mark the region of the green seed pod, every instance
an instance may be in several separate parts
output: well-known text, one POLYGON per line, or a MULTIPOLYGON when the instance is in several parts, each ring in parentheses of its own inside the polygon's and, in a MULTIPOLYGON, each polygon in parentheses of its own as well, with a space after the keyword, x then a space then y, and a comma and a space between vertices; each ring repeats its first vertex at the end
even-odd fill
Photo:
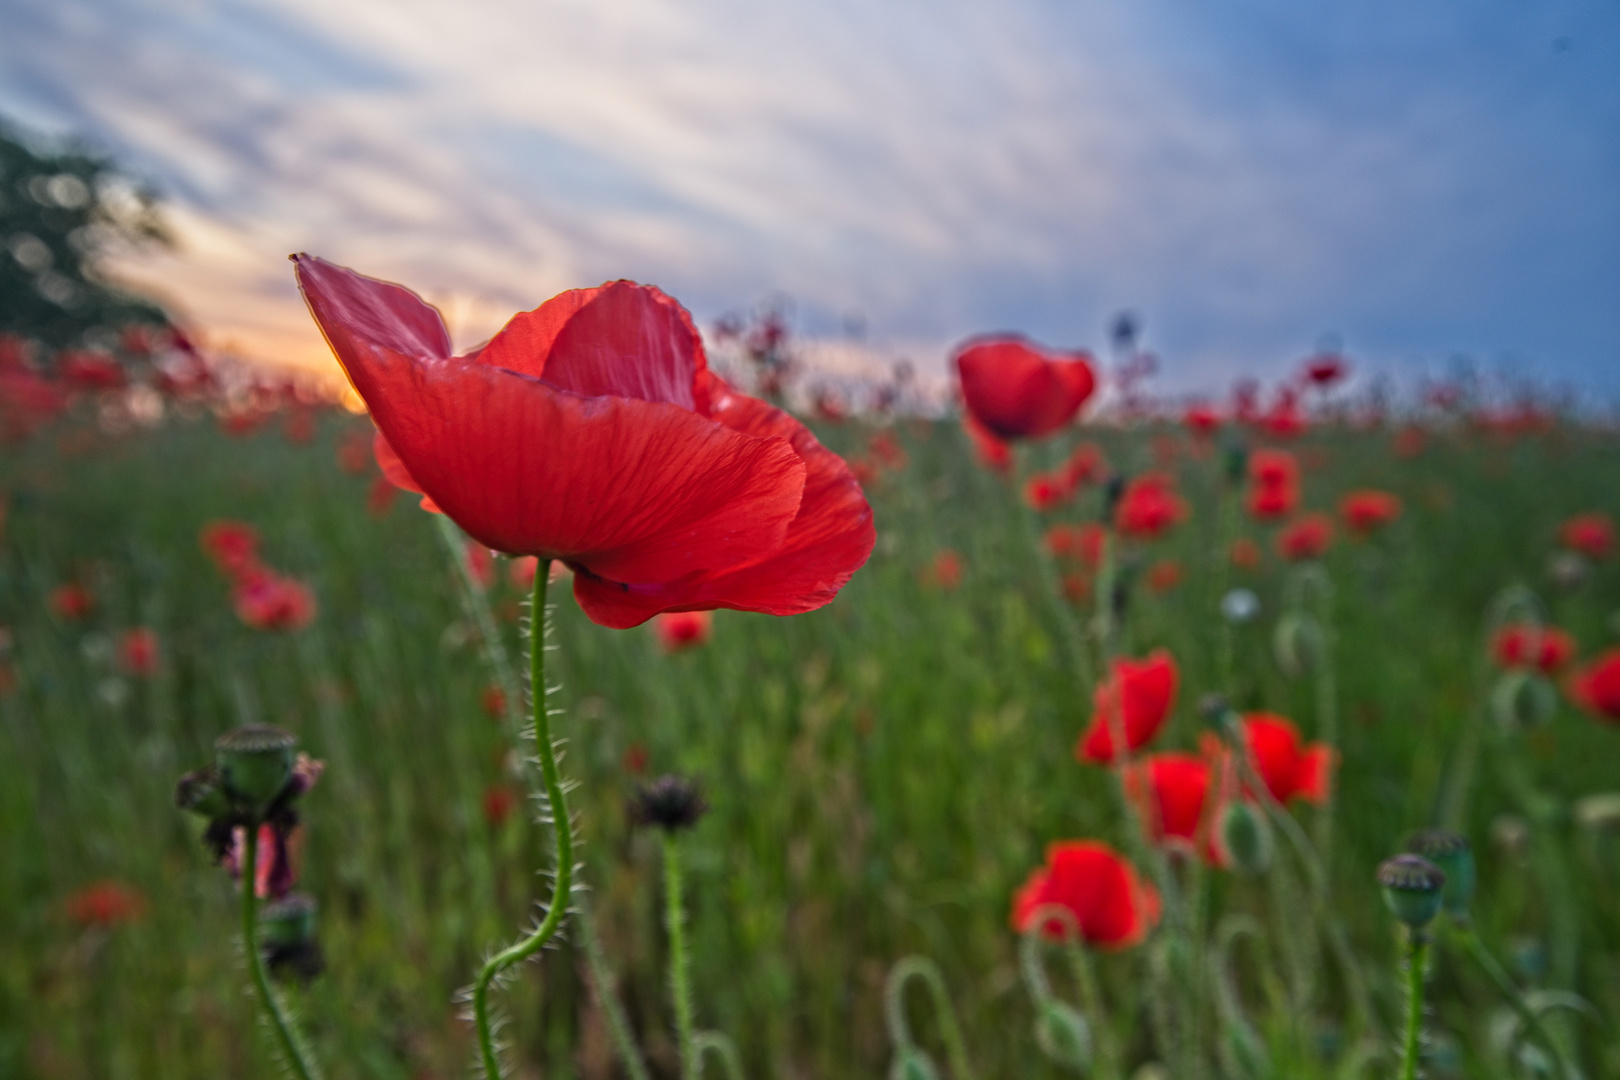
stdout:
POLYGON ((1082 1073, 1089 1072, 1092 1061, 1092 1039, 1088 1024, 1084 1017, 1065 1003, 1049 999, 1041 1004, 1035 1027, 1036 1041, 1043 1052, 1056 1063, 1082 1073))
POLYGON ((1469 842, 1462 835, 1439 829, 1428 829, 1414 834, 1407 846, 1408 852, 1422 857, 1441 870, 1445 877, 1442 898, 1444 909, 1454 916, 1466 916, 1476 884, 1476 866, 1469 842))
POLYGON ((1257 877, 1268 871, 1274 853, 1274 843, 1270 825, 1260 810, 1250 803, 1235 799, 1225 806, 1220 814, 1218 835, 1221 851, 1233 868, 1246 876, 1257 877))
POLYGON ((1557 709, 1558 697, 1553 684, 1540 674, 1519 670, 1503 673, 1493 688, 1490 699, 1490 708, 1493 716, 1502 728, 1509 731, 1540 727, 1551 720, 1557 709))
POLYGON ((1387 860, 1379 866, 1377 876, 1386 904, 1395 916, 1414 930, 1425 927, 1441 909, 1445 879, 1444 873, 1432 863, 1416 855, 1404 854, 1387 860))
POLYGON ((1620 793, 1600 793, 1581 798, 1574 804, 1573 817, 1580 828, 1593 833, 1620 833, 1620 793))
POLYGON ((317 905, 313 898, 303 894, 294 893, 265 906, 260 914, 261 937, 265 946, 287 948, 306 944, 314 940, 317 905))
POLYGON ((1283 672, 1290 677, 1297 677, 1315 670, 1320 664, 1324 649, 1323 635, 1319 626, 1309 614, 1295 611, 1286 613, 1278 619, 1274 632, 1273 643, 1276 660, 1283 672))
POLYGON ((295 736, 278 728, 260 725, 248 725, 229 732, 217 739, 215 766, 224 789, 239 806, 255 817, 261 815, 285 788, 293 773, 295 736))
POLYGON ((889 1080, 940 1080, 938 1070, 926 1053, 913 1046, 898 1049, 889 1071, 889 1080))

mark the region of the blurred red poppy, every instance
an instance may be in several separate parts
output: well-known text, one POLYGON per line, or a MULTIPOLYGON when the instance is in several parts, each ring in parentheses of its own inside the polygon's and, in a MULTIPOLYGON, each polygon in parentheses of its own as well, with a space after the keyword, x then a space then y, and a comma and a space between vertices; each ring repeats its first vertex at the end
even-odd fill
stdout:
POLYGON ((378 462, 399 486, 422 492, 476 540, 499 551, 565 560, 575 571, 574 593, 592 621, 618 628, 635 626, 662 611, 732 608, 786 615, 827 604, 869 556, 875 537, 870 508, 845 463, 784 412, 737 393, 708 371, 700 338, 684 309, 657 289, 623 281, 566 293, 515 317, 482 349, 457 358, 439 314, 410 291, 302 254, 294 259, 305 300, 396 460, 378 462))
POLYGON ((1108 465, 1101 451, 1095 444, 1087 442, 1078 445, 1072 453, 1060 472, 1063 485, 1071 493, 1087 483, 1094 483, 1102 479, 1108 471, 1108 465))
POLYGON ((1106 531, 1101 525, 1094 523, 1078 524, 1061 524, 1052 526, 1047 532, 1046 543, 1049 551, 1055 558, 1076 560, 1089 569, 1096 569, 1101 563, 1102 550, 1106 539, 1106 531))
POLYGON ((72 621, 76 621, 85 617, 95 606, 94 596, 83 586, 77 583, 66 583, 52 588, 48 598, 49 607, 58 617, 72 621))
POLYGON ((1054 509, 1066 501, 1070 492, 1060 477, 1044 473, 1039 473, 1030 477, 1025 483, 1024 496, 1026 503, 1038 512, 1046 512, 1054 509))
POLYGON ((148 627, 137 627, 126 631, 118 643, 117 654, 119 667, 127 674, 140 677, 150 676, 157 671, 160 659, 160 646, 156 633, 148 627))
POLYGON ((1150 471, 1137 477, 1127 485, 1115 510, 1115 524, 1122 535, 1140 539, 1156 539, 1185 519, 1189 512, 1188 504, 1175 492, 1170 475, 1150 471))
POLYGON ((1348 366, 1342 357, 1331 353, 1323 353, 1313 357, 1305 362, 1302 373, 1306 381, 1314 385, 1323 387, 1330 386, 1342 380, 1348 374, 1348 366))
MULTIPOLYGON (((1161 904, 1156 890, 1140 879, 1133 867, 1110 846, 1100 841, 1079 840, 1054 843, 1047 848, 1045 866, 1035 869, 1013 898, 1011 926, 1020 933, 1034 929, 1040 908, 1050 905, 1066 908, 1073 916, 1083 942, 1106 949, 1120 949, 1140 943, 1160 918, 1161 904)), ((1062 922, 1052 918, 1039 928, 1042 935, 1059 940, 1064 934, 1062 922)))
POLYGON ((1299 467, 1293 455, 1283 451, 1259 449, 1250 454, 1248 470, 1251 483, 1247 504, 1250 514, 1259 520, 1268 521, 1280 519, 1293 512, 1299 502, 1299 467))
POLYGON ((1620 722, 1620 648, 1611 648, 1598 656, 1574 674, 1569 683, 1570 694, 1578 704, 1599 718, 1612 722, 1620 722))
POLYGON ((137 921, 144 915, 146 908, 145 898, 139 890, 123 882, 113 879, 106 879, 86 886, 69 895, 64 902, 64 908, 69 918, 82 927, 111 927, 137 921))
POLYGON ((520 801, 518 794, 509 786, 504 784, 495 784, 486 789, 482 798, 482 810, 487 822, 493 827, 498 828, 504 825, 510 818, 520 801))
POLYGON ((217 520, 204 525, 199 535, 199 542, 202 549, 223 573, 233 578, 255 569, 258 565, 258 532, 253 526, 239 521, 217 520))
POLYGON ((960 376, 964 403, 970 416, 1000 440, 1044 436, 1070 423, 1096 386, 1091 357, 1087 353, 1053 354, 1018 336, 976 338, 959 347, 952 361, 960 376))
POLYGON ((1151 741, 1168 718, 1177 688, 1178 672, 1174 658, 1161 648, 1142 661, 1125 658, 1114 659, 1111 677, 1097 688, 1094 697, 1094 710, 1089 728, 1076 748, 1077 757, 1084 762, 1111 763, 1116 757, 1112 728, 1122 727, 1128 750, 1135 750, 1151 741))
POLYGON ((118 389, 124 386, 127 380, 124 368, 112 358, 102 353, 82 350, 67 350, 58 354, 55 361, 55 369, 64 383, 79 389, 92 390, 118 389))
POLYGON ((1499 665, 1506 668, 1532 666, 1548 674, 1556 673, 1575 658, 1578 648, 1575 639, 1568 632, 1553 626, 1534 627, 1524 624, 1511 624, 1499 628, 1493 637, 1492 648, 1493 656, 1499 665))
POLYGON ((352 475, 362 475, 370 469, 373 459, 371 447, 372 439, 368 432, 358 429, 350 429, 344 433, 338 442, 336 450, 336 459, 341 470, 352 475))
POLYGON ((1405 459, 1411 459, 1420 455, 1426 447, 1427 438, 1422 428, 1410 424, 1398 431, 1393 438, 1393 449, 1396 456, 1405 459))
POLYGON ((1175 588, 1182 581, 1183 573, 1180 563, 1174 560, 1160 560, 1149 567, 1146 577, 1148 588, 1157 593, 1162 593, 1175 588))
POLYGON ((883 430, 874 434, 868 441, 868 451, 876 462, 883 468, 896 471, 904 468, 907 463, 907 455, 892 432, 887 430, 883 430))
POLYGON ((1151 755, 1134 764, 1126 777, 1127 791, 1139 805, 1143 820, 1155 841, 1175 840, 1202 847, 1200 834, 1206 800, 1210 791, 1211 769, 1208 762, 1194 755, 1176 752, 1151 755))
POLYGON ((1563 546, 1600 560, 1608 557, 1614 549, 1616 540, 1616 529, 1612 519, 1598 511, 1575 516, 1564 523, 1560 530, 1560 541, 1563 546))
POLYGON ((1332 520, 1322 513, 1308 513, 1296 519, 1279 533, 1276 540, 1278 553, 1286 559, 1293 561, 1304 561, 1320 558, 1330 545, 1333 537, 1332 520))
POLYGON ((510 560, 508 571, 508 579, 512 586, 520 590, 528 591, 532 589, 535 576, 538 570, 538 558, 533 556, 520 556, 510 560))
POLYGON ((1275 714, 1258 713, 1245 715, 1242 722, 1246 747, 1253 768, 1273 797, 1284 804, 1297 796, 1317 805, 1325 803, 1329 797, 1336 754, 1330 747, 1320 743, 1305 745, 1292 722, 1275 714))
POLYGON ((1368 489, 1349 492, 1341 500, 1339 505, 1340 517, 1348 531, 1361 536, 1366 536, 1381 529, 1398 519, 1402 511, 1400 498, 1386 492, 1368 489))
POLYGON ((488 590, 494 582, 494 566, 493 555, 489 548, 475 540, 467 539, 464 543, 464 564, 471 578, 483 589, 488 590))
POLYGON ((482 692, 480 696, 481 709, 492 719, 500 720, 505 717, 507 709, 507 697, 502 687, 497 684, 489 684, 482 692))
POLYGON ((706 644, 711 636, 713 614, 709 611, 691 611, 659 614, 655 619, 656 636, 662 649, 667 653, 674 653, 706 644))
POLYGON ((924 585, 937 587, 947 591, 953 591, 960 585, 963 573, 963 559, 955 550, 945 549, 938 552, 932 562, 919 577, 924 585))
POLYGON ((1222 422, 1221 414, 1213 405, 1201 403, 1189 407, 1184 414, 1183 423, 1195 436, 1208 437, 1218 430, 1222 422))
POLYGON ((271 631, 289 631, 302 629, 312 622, 316 613, 316 602, 312 591, 304 584, 265 568, 260 568, 240 577, 233 592, 232 602, 238 617, 247 625, 255 629, 271 631))
POLYGON ((1233 566, 1241 569, 1250 570, 1257 568, 1261 562, 1262 554, 1261 548, 1252 538, 1241 537, 1233 541, 1228 555, 1233 566))

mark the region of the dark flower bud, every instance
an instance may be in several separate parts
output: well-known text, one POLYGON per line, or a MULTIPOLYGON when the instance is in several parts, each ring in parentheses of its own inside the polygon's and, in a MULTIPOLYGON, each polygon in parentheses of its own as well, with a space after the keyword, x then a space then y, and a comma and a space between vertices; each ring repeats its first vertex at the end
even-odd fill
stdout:
POLYGON ((1036 1041, 1041 1050, 1055 1062, 1079 1072, 1089 1072, 1092 1060, 1092 1039, 1088 1024, 1084 1017, 1066 1003, 1048 998, 1040 1004, 1035 1027, 1036 1041))
POLYGON ((1416 855, 1404 854, 1387 860, 1379 866, 1377 876, 1386 904, 1395 916, 1414 930, 1425 927, 1440 910, 1446 875, 1432 863, 1416 855))
POLYGON ((708 806, 696 784, 687 778, 675 775, 666 775, 638 787, 630 800, 630 814, 632 821, 639 825, 653 825, 670 832, 693 826, 707 810, 708 806))
POLYGON ((1265 874, 1273 858, 1274 845, 1270 826, 1261 812, 1250 803, 1239 800, 1228 803, 1222 811, 1219 821, 1219 838, 1221 851, 1234 868, 1245 875, 1254 877, 1265 874))
POLYGON ((1127 477, 1123 474, 1115 474, 1108 479, 1104 486, 1103 513, 1104 522, 1113 520, 1116 508, 1124 494, 1127 484, 1127 477))
POLYGON ((1498 724, 1505 730, 1521 730, 1539 727, 1550 721, 1558 708, 1557 692, 1552 683, 1538 673, 1520 670, 1503 673, 1496 683, 1490 696, 1490 709, 1498 724))
POLYGON ((1439 829, 1427 829, 1414 834, 1407 846, 1409 852, 1425 859, 1441 870, 1445 878, 1443 890, 1443 907, 1454 916, 1466 916, 1476 883, 1476 870, 1474 858, 1468 840, 1459 834, 1439 829))
POLYGON ((267 905, 260 912, 260 946, 272 974, 283 978, 293 976, 307 982, 324 971, 324 957, 315 935, 316 902, 310 896, 294 893, 267 905))
POLYGON ((1205 693, 1199 700, 1198 705, 1199 716, 1210 726, 1220 727, 1223 723, 1227 713, 1231 711, 1229 700, 1224 694, 1217 692, 1205 693))
POLYGON ((175 794, 175 802, 178 807, 211 819, 227 814, 230 809, 230 802, 222 787, 217 769, 211 765, 183 775, 177 783, 175 794))
POLYGON ((293 773, 296 737, 282 729, 261 725, 247 725, 222 735, 215 743, 216 752, 215 767, 225 790, 243 809, 256 818, 282 793, 293 773))

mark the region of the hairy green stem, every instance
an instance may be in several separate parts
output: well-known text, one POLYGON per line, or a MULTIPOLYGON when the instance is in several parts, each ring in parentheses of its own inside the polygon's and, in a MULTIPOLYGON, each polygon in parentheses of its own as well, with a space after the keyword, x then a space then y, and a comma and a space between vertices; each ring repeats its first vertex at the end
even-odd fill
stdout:
POLYGON ((904 995, 906 983, 912 979, 919 979, 927 985, 933 1000, 953 1080, 975 1080, 963 1037, 942 976, 936 963, 926 957, 912 956, 897 962, 890 972, 885 987, 885 1016, 891 1040, 898 1051, 914 1050, 916 1045, 905 1016, 904 995))
POLYGON ((572 827, 551 736, 545 676, 546 598, 551 560, 541 559, 536 571, 532 596, 530 638, 531 664, 531 700, 535 742, 552 821, 555 845, 554 879, 551 898, 542 921, 534 931, 488 959, 481 968, 473 988, 473 1013, 486 1080, 498 1080, 501 1073, 489 1016, 488 995, 491 984, 504 971, 536 954, 557 934, 568 909, 571 892, 574 860, 572 827))
POLYGON ((677 839, 673 831, 665 830, 662 835, 663 858, 665 882, 665 918, 669 949, 670 984, 680 1059, 680 1074, 683 1080, 695 1080, 698 1068, 696 1048, 694 1042, 694 1025, 691 995, 688 952, 686 942, 682 871, 677 839))
POLYGON ((242 899, 241 915, 243 940, 252 979, 257 995, 271 1026, 286 1067, 299 1080, 318 1080, 320 1073, 300 1042, 267 975, 257 935, 257 910, 256 881, 258 846, 258 826, 254 824, 246 827, 241 871, 242 899))
POLYGON ((1424 969, 1427 957, 1428 939, 1426 931, 1414 928, 1409 933, 1407 985, 1408 991, 1407 1025, 1404 1037, 1401 1080, 1416 1080, 1420 1047, 1424 985, 1424 969))

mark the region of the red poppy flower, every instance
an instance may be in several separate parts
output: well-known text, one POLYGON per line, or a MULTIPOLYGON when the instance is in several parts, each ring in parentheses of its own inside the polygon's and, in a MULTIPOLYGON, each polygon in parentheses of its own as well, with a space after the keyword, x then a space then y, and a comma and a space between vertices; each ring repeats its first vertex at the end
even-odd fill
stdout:
POLYGON ((947 591, 953 591, 960 585, 963 572, 963 560, 959 553, 949 549, 945 549, 938 552, 929 567, 920 575, 924 585, 937 587, 947 591))
MULTIPOLYGON (((291 890, 300 873, 303 836, 302 827, 295 825, 289 829, 263 823, 259 827, 254 882, 255 895, 261 898, 280 898, 291 890)), ((246 837, 245 827, 239 826, 234 829, 231 844, 220 863, 233 877, 240 878, 242 860, 245 855, 246 837)))
POLYGON ((1070 493, 1078 489, 1085 484, 1097 482, 1106 475, 1108 467, 1107 463, 1101 451, 1095 444, 1087 442, 1077 446, 1061 470, 1062 482, 1070 493))
POLYGON ((1579 647, 1571 634, 1556 627, 1546 626, 1537 628, 1522 624, 1510 624, 1497 630, 1492 643, 1493 656, 1499 665, 1506 668, 1533 666, 1548 674, 1555 673, 1569 663, 1576 655, 1579 647))
POLYGON ((1100 565, 1103 546, 1106 538, 1106 532, 1102 526, 1095 523, 1054 525, 1046 534, 1046 544, 1052 555, 1057 558, 1076 560, 1089 569, 1095 569, 1100 565))
POLYGON ((310 589, 302 583, 282 576, 271 570, 261 568, 238 579, 232 599, 238 617, 247 625, 255 629, 274 631, 302 629, 312 622, 316 613, 316 601, 310 589))
POLYGON ((490 684, 481 692, 480 701, 482 710, 492 719, 499 720, 505 718, 507 707, 507 697, 502 687, 497 684, 490 684))
POLYGON ((1185 519, 1189 512, 1187 503, 1175 492, 1171 478, 1167 474, 1149 472, 1140 475, 1127 484, 1115 512, 1115 523, 1122 535, 1142 539, 1155 539, 1185 519))
POLYGON ((1299 467, 1296 457, 1289 452, 1263 448, 1254 450, 1248 460, 1248 474, 1253 486, 1264 489, 1287 487, 1297 487, 1299 482, 1299 467))
POLYGON ((532 590, 534 579, 538 570, 538 559, 533 556, 521 556, 510 560, 508 571, 508 580, 514 588, 525 591, 532 590))
POLYGON ((1088 353, 1051 354, 1023 337, 979 337, 959 347, 952 361, 960 376, 964 403, 969 414, 988 431, 1002 439, 1044 436, 1070 423, 1096 386, 1090 358, 1088 353))
POLYGON ((1211 770, 1208 762, 1187 753, 1171 752, 1152 755, 1133 765, 1126 779, 1128 791, 1140 806, 1143 818, 1156 842, 1168 839, 1197 843, 1211 780, 1211 770))
POLYGON ((1297 400, 1292 393, 1283 393, 1259 421, 1259 426, 1268 434, 1279 439, 1290 439, 1298 436, 1306 430, 1307 422, 1297 400))
POLYGON ((475 540, 469 539, 464 542, 464 560, 465 566, 473 581, 486 590, 492 586, 494 579, 494 570, 493 555, 489 548, 475 540))
POLYGON ((1229 554, 1230 561, 1234 567, 1247 570, 1252 570, 1259 566, 1262 556, 1261 548, 1254 540, 1246 537, 1241 537, 1233 541, 1229 554))
POLYGON ((509 785, 497 784, 487 788, 482 797, 482 810, 487 822, 493 827, 500 828, 508 821, 519 802, 519 797, 509 785))
POLYGON ((565 560, 575 571, 575 595, 592 621, 619 628, 637 625, 658 612, 722 607, 790 615, 826 605, 865 561, 875 540, 870 509, 847 465, 786 413, 737 393, 708 371, 700 339, 684 309, 656 289, 627 282, 568 292, 515 317, 481 350, 456 358, 439 314, 410 291, 307 256, 297 256, 297 273, 306 301, 391 451, 384 472, 402 486, 423 493, 474 538, 499 551, 565 560))
POLYGON ((152 629, 145 627, 137 627, 127 631, 119 641, 117 653, 119 667, 128 674, 140 677, 150 676, 157 671, 160 658, 160 649, 158 637, 152 629))
POLYGON ((1288 719, 1272 714, 1259 713, 1243 716, 1244 739, 1253 768, 1274 798, 1283 804, 1298 796, 1318 805, 1325 803, 1329 796, 1336 755, 1332 748, 1320 743, 1304 745, 1296 727, 1288 719))
POLYGON ((1605 514, 1598 512, 1580 514, 1566 521, 1560 529, 1560 541, 1563 546, 1582 553, 1594 559, 1606 559, 1615 548, 1616 530, 1613 521, 1605 514))
POLYGON ((1060 583, 1063 595, 1071 604, 1078 605, 1082 604, 1089 600, 1092 590, 1091 581, 1086 577, 1077 573, 1070 573, 1062 576, 1060 583))
POLYGON ((1199 437, 1208 437, 1218 430, 1222 422, 1221 414, 1215 407, 1208 404, 1200 403, 1189 407, 1184 415, 1183 422, 1189 431, 1199 437))
POLYGON ((52 611, 61 618, 74 621, 84 618, 95 606, 94 596, 82 585, 75 583, 67 583, 54 587, 49 594, 48 602, 52 611))
POLYGON ((907 463, 907 455, 892 432, 885 430, 873 434, 868 443, 868 453, 884 468, 895 471, 903 469, 907 463))
POLYGON ((977 457, 984 466, 994 472, 1004 474, 1010 471, 1013 463, 1010 447, 968 414, 963 418, 963 427, 973 443, 977 457))
POLYGON ((1152 565, 1147 572, 1146 578, 1149 588, 1156 593, 1167 592, 1180 584, 1183 574, 1180 564, 1174 560, 1160 560, 1152 565))
POLYGON ((258 534, 252 525, 236 521, 221 520, 210 522, 203 527, 199 535, 200 546, 222 572, 233 578, 255 569, 258 565, 258 534))
POLYGON ((0 364, 0 437, 7 441, 17 441, 27 438, 69 405, 69 396, 58 384, 26 367, 20 356, 14 360, 0 364))
POLYGON ((1411 459, 1420 455, 1426 447, 1427 438, 1422 429, 1416 426, 1407 426, 1398 431, 1393 438, 1393 449, 1396 456, 1405 459, 1411 459))
POLYGON ((58 353, 55 363, 56 370, 64 382, 73 387, 90 390, 119 389, 127 383, 126 374, 122 366, 110 357, 96 352, 71 350, 58 353))
POLYGON ((646 771, 650 755, 645 743, 637 741, 630 744, 626 749, 622 757, 622 764, 625 770, 634 775, 641 775, 646 771))
POLYGON ((1358 490, 1347 493, 1340 501, 1340 516, 1347 529, 1353 533, 1364 536, 1371 534, 1398 519, 1402 511, 1401 501, 1395 495, 1375 490, 1358 490))
POLYGON ((1094 711, 1089 728, 1076 749, 1079 760, 1097 763, 1111 763, 1115 758, 1113 727, 1122 726, 1128 750, 1135 750, 1151 741, 1168 717, 1178 684, 1178 671, 1174 658, 1161 648, 1142 661, 1121 658, 1114 660, 1112 676, 1097 688, 1094 697, 1094 711))
POLYGON ((69 895, 64 902, 64 908, 69 918, 81 926, 111 927, 136 921, 144 915, 146 904, 144 896, 134 887, 113 879, 107 879, 89 885, 69 895))
MULTIPOLYGON (((1161 906, 1157 891, 1140 879, 1134 868, 1105 842, 1080 840, 1054 843, 1047 848, 1045 866, 1035 869, 1013 898, 1011 926, 1021 934, 1034 927, 1039 909, 1048 905, 1064 907, 1073 914, 1081 938, 1088 944, 1107 949, 1120 949, 1140 943, 1159 919, 1161 906)), ((1063 936, 1063 924, 1054 918, 1040 928, 1044 935, 1058 940, 1063 936)))
POLYGON ((1068 498, 1070 491, 1063 482, 1062 477, 1041 473, 1030 477, 1026 482, 1024 490, 1024 497, 1027 504, 1038 512, 1047 512, 1062 504, 1068 498))
POLYGON ((660 614, 655 620, 656 633, 660 645, 666 653, 672 653, 706 644, 710 637, 712 626, 712 611, 690 611, 660 614))
POLYGON ((1308 513, 1292 522, 1277 535, 1277 550, 1284 558, 1294 561, 1302 561, 1320 558, 1330 545, 1333 537, 1333 527, 1331 519, 1321 513, 1308 513))
POLYGON ((1574 675, 1569 684, 1571 695, 1582 707, 1600 718, 1613 722, 1620 722, 1620 648, 1611 648, 1597 657, 1574 675))
POLYGON ((1330 386, 1342 380, 1348 374, 1348 366, 1342 357, 1328 352, 1311 358, 1304 364, 1303 373, 1306 380, 1313 385, 1325 387, 1330 386))

